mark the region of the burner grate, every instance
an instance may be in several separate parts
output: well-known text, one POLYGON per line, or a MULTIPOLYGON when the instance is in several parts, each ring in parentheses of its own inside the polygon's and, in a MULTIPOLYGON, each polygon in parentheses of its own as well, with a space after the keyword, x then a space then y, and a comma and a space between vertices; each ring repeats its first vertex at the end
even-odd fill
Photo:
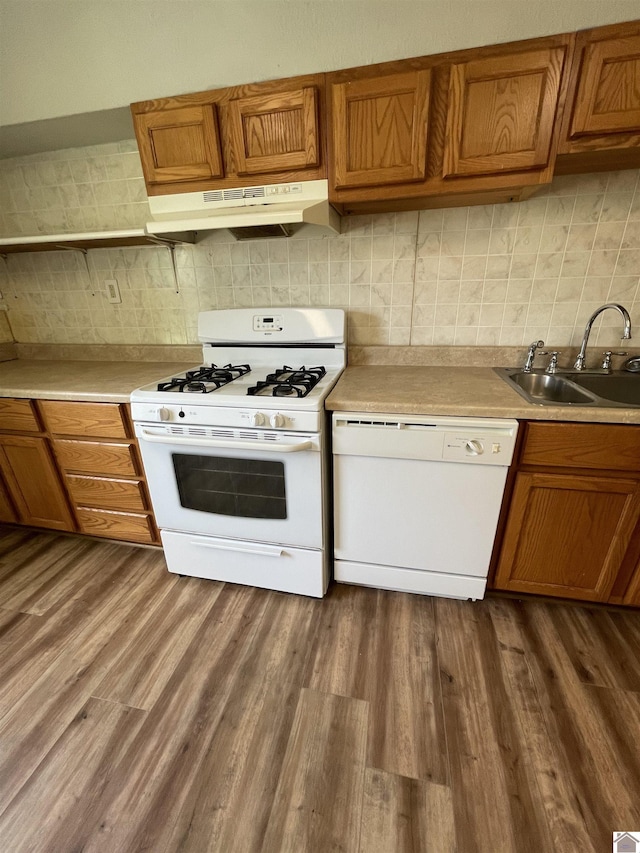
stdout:
POLYGON ((228 384, 234 380, 250 372, 250 364, 233 365, 229 364, 222 367, 215 365, 201 367, 186 372, 183 377, 173 377, 169 381, 159 383, 157 387, 158 391, 197 393, 210 393, 228 384))
POLYGON ((295 397, 299 398, 306 397, 327 372, 323 366, 308 368, 304 367, 298 368, 292 368, 286 365, 279 370, 267 375, 265 379, 257 382, 255 386, 248 388, 247 394, 253 396, 257 395, 279 397, 295 397))

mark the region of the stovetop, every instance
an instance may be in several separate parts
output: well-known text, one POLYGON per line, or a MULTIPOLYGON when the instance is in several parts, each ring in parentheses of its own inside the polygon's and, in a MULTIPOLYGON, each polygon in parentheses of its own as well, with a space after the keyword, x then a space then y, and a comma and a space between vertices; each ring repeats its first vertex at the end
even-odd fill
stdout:
POLYGON ((263 309, 233 309, 204 313, 199 316, 200 339, 204 341, 203 363, 178 376, 162 378, 133 392, 131 396, 133 419, 140 421, 165 421, 184 424, 205 424, 270 425, 275 428, 314 429, 323 408, 323 402, 345 366, 344 314, 336 309, 289 309, 266 313, 263 309))

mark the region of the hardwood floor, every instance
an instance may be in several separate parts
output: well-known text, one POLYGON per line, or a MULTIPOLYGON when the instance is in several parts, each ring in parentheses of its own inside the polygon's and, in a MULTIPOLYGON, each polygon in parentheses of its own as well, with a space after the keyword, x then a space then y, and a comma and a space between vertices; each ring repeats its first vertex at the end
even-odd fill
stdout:
POLYGON ((618 612, 529 601, 494 599, 470 603, 335 585, 323 601, 168 574, 159 551, 0 526, 0 850, 4 853, 305 853, 555 853, 598 853, 611 850, 611 832, 640 827, 640 612, 618 612))

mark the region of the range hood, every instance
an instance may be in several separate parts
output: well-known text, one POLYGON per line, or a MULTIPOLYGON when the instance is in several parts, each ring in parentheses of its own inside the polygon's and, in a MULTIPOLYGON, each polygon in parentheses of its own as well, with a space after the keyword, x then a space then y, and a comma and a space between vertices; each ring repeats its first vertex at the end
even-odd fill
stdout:
POLYGON ((147 233, 154 235, 186 231, 204 231, 228 228, 237 239, 247 239, 271 236, 288 236, 296 225, 307 223, 321 226, 339 234, 339 217, 328 201, 328 180, 302 182, 205 191, 149 197, 149 203, 153 220, 146 225, 147 233))

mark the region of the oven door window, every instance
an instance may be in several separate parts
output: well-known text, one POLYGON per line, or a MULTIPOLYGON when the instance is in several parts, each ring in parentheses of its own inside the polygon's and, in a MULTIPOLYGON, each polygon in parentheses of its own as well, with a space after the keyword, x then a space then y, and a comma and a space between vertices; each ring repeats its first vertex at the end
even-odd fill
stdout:
POLYGON ((224 457, 209 455, 190 455, 173 453, 172 457, 181 505, 186 508, 221 515, 265 519, 287 519, 284 466, 283 462, 224 457))

